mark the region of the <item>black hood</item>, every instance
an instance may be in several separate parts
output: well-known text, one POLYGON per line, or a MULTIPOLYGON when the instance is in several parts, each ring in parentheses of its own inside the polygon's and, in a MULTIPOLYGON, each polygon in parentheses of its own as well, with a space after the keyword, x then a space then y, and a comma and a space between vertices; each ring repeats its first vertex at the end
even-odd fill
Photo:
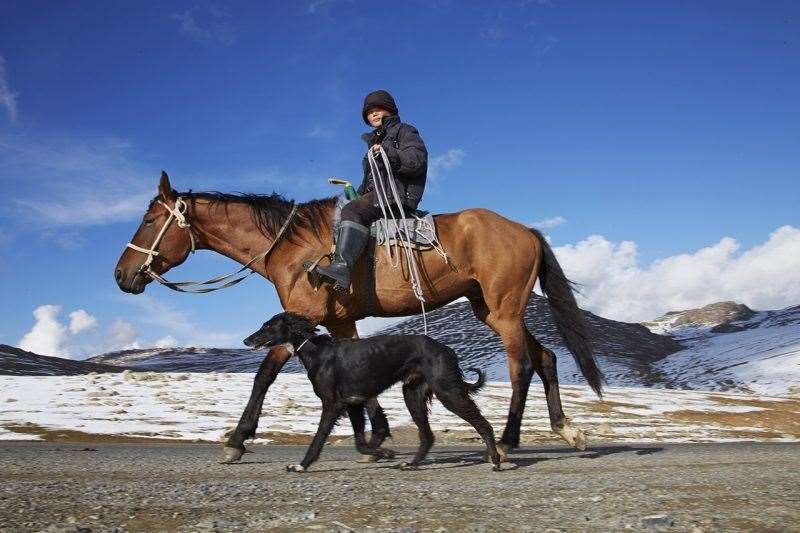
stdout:
POLYGON ((368 94, 365 98, 362 110, 362 117, 365 123, 369 126, 371 126, 367 119, 367 110, 373 107, 379 107, 387 110, 393 115, 397 115, 399 111, 394 99, 388 91, 382 90, 377 90, 368 94))

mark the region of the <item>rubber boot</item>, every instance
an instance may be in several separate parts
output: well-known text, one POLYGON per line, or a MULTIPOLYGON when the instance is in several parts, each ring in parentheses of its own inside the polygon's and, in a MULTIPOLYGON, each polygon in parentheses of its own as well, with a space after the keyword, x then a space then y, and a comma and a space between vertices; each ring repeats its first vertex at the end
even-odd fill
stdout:
POLYGON ((334 282, 334 290, 347 291, 350 286, 350 278, 352 270, 357 260, 364 249, 369 237, 369 229, 355 222, 346 220, 341 222, 333 262, 328 266, 320 266, 316 269, 325 281, 334 282))

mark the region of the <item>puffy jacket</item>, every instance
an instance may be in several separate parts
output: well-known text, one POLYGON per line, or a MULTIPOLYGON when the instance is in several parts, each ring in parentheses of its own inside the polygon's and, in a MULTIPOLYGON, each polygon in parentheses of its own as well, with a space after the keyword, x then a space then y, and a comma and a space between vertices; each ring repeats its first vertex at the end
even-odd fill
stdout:
MULTIPOLYGON (((397 115, 392 115, 384 118, 380 127, 371 132, 365 133, 362 137, 369 148, 375 144, 380 144, 386 152, 392 171, 398 193, 406 206, 416 208, 422 197, 425 186, 427 174, 427 151, 418 131, 414 126, 403 123, 397 115)), ((363 180, 358 189, 359 194, 364 194, 374 189, 375 185, 369 163, 365 154, 362 164, 363 168, 363 180)), ((383 166, 381 159, 377 158, 379 166, 383 172, 383 166)))

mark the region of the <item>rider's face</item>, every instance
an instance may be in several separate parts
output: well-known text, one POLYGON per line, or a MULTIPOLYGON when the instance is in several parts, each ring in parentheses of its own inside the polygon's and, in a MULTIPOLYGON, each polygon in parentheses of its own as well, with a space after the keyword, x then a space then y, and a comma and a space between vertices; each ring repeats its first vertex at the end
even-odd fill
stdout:
POLYGON ((391 116, 391 113, 385 109, 378 107, 373 107, 367 110, 367 119, 372 127, 376 128, 380 126, 384 117, 391 116))

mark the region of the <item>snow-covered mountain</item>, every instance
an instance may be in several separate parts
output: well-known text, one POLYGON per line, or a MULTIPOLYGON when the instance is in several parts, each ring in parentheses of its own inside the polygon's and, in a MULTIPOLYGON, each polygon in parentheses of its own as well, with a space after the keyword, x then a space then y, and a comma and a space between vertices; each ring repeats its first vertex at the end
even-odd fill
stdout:
MULTIPOLYGON (((778 395, 800 393, 800 306, 774 311, 754 311, 741 304, 722 302, 696 309, 672 312, 643 324, 618 322, 584 312, 592 331, 593 345, 599 364, 611 386, 655 387, 753 392, 778 395)), ((207 372, 254 373, 265 356, 263 352, 244 349, 190 348, 130 350, 99 355, 84 362, 40 356, 9 347, 0 346, 0 374, 23 375, 61 375, 118 370, 126 368, 164 372, 207 372)), ((498 336, 475 318, 467 302, 457 302, 428 313, 429 335, 455 348, 464 366, 478 366, 486 369, 491 380, 508 380, 505 352, 498 336)), ((556 351, 561 383, 584 384, 583 380, 555 328, 546 299, 534 295, 527 308, 525 318, 529 328, 542 344, 556 351)), ((409 318, 382 331, 388 334, 419 333, 423 332, 422 317, 409 318)), ((295 358, 284 367, 285 372, 303 371, 295 358)))
POLYGON ((122 372, 126 367, 107 365, 89 361, 79 361, 41 355, 4 344, 0 344, 0 375, 51 376, 78 375, 93 372, 122 372))
MULTIPOLYGON (((720 302, 697 309, 672 312, 645 324, 629 324, 606 319, 583 311, 592 330, 593 346, 600 366, 610 386, 653 386, 670 388, 752 392, 778 395, 800 393, 800 305, 781 310, 757 312, 735 302, 720 302)), ((456 349, 466 363, 487 368, 492 379, 508 379, 504 352, 497 336, 472 316, 469 303, 454 304, 428 314, 429 333, 456 349)), ((526 311, 526 322, 537 339, 557 353, 560 380, 565 383, 584 383, 571 357, 563 347, 553 322, 545 299, 534 296, 526 311)), ((423 331, 421 317, 413 317, 385 331, 403 333, 423 331)))
POLYGON ((781 310, 756 312, 743 305, 732 302, 723 302, 706 306, 700 309, 669 313, 645 325, 655 332, 670 335, 688 347, 657 362, 652 366, 664 376, 663 385, 678 388, 729 390, 770 394, 800 394, 800 306, 789 307, 781 310))

